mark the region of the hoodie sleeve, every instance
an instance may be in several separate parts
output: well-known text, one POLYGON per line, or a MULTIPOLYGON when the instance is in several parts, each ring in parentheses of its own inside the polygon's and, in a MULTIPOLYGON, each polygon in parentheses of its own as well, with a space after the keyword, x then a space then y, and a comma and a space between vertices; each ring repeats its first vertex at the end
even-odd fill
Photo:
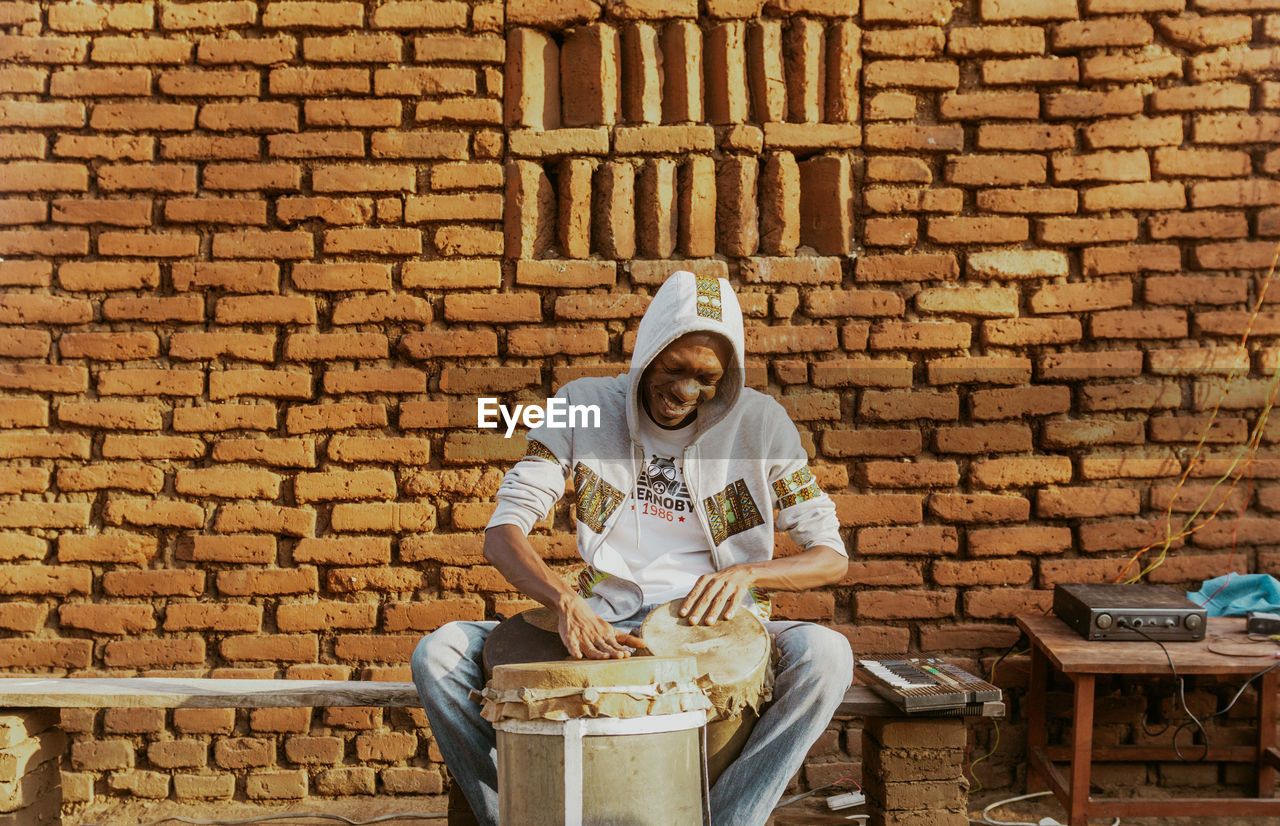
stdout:
MULTIPOLYGON (((525 454, 505 475, 496 496, 497 504, 486 528, 509 524, 517 526, 527 535, 535 524, 546 516, 563 495, 572 451, 571 430, 560 428, 554 429, 540 426, 529 431, 525 454)), ((565 394, 567 386, 557 396, 565 394)))
POLYGON ((793 541, 804 550, 819 546, 830 547, 848 557, 848 552, 839 530, 839 524, 833 501, 819 486, 808 464, 808 457, 794 424, 780 406, 776 410, 775 443, 775 461, 771 463, 769 482, 772 490, 773 504, 778 510, 777 527, 788 532, 793 541))

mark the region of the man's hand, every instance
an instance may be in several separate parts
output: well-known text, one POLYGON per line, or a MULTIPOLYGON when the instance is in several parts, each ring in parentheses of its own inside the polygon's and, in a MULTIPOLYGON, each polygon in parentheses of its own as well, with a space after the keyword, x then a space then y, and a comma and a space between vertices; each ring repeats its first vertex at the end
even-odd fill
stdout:
POLYGON ((691 625, 705 624, 709 626, 722 619, 730 619, 754 583, 754 577, 748 565, 735 565, 713 573, 701 576, 683 602, 680 609, 680 615, 687 618, 691 625))
POLYGON ((575 595, 571 598, 562 600, 557 607, 559 635, 565 647, 574 658, 609 659, 630 657, 632 648, 645 648, 644 643, 639 637, 620 631, 599 617, 581 597, 575 595))

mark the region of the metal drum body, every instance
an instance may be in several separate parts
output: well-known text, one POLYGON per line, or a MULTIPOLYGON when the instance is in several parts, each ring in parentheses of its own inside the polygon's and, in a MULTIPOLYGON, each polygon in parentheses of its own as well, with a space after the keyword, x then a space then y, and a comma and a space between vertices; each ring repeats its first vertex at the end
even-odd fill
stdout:
POLYGON ((690 826, 703 822, 704 810, 701 735, 709 704, 697 683, 695 660, 688 658, 639 657, 626 659, 498 665, 484 693, 483 715, 493 723, 497 733, 500 822, 512 826, 690 826))
POLYGON ((758 717, 759 708, 771 698, 773 679, 770 637, 762 622, 749 611, 739 610, 732 619, 719 621, 709 626, 693 626, 678 615, 683 599, 664 604, 651 612, 642 625, 641 635, 652 655, 664 657, 693 656, 697 662, 697 670, 708 692, 714 711, 706 727, 708 772, 711 785, 740 753, 758 717))

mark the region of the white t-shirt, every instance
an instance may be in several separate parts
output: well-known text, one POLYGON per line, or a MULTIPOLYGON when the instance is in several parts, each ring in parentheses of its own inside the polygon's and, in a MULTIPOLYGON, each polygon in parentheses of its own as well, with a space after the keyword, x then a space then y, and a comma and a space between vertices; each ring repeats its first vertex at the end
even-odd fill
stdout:
POLYGON ((683 452, 693 434, 692 423, 675 430, 662 429, 643 416, 639 436, 646 458, 636 482, 632 503, 619 519, 606 542, 627 561, 636 583, 642 588, 645 604, 657 604, 684 597, 700 576, 714 571, 708 541, 695 513, 683 474, 683 452))

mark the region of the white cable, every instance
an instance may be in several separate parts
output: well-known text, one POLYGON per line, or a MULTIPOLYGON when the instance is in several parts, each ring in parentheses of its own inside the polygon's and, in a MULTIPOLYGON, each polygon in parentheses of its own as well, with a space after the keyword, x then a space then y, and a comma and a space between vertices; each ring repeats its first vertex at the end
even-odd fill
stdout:
MULTIPOLYGON (((1041 826, 1041 822, 1019 821, 1003 821, 992 819, 990 815, 991 810, 1009 804, 1050 795, 1051 791, 1043 791, 1010 798, 992 803, 985 807, 982 811, 982 820, 969 819, 970 823, 986 824, 990 826, 1041 826)), ((1117 816, 1109 826, 1119 826, 1121 820, 1117 816)))

